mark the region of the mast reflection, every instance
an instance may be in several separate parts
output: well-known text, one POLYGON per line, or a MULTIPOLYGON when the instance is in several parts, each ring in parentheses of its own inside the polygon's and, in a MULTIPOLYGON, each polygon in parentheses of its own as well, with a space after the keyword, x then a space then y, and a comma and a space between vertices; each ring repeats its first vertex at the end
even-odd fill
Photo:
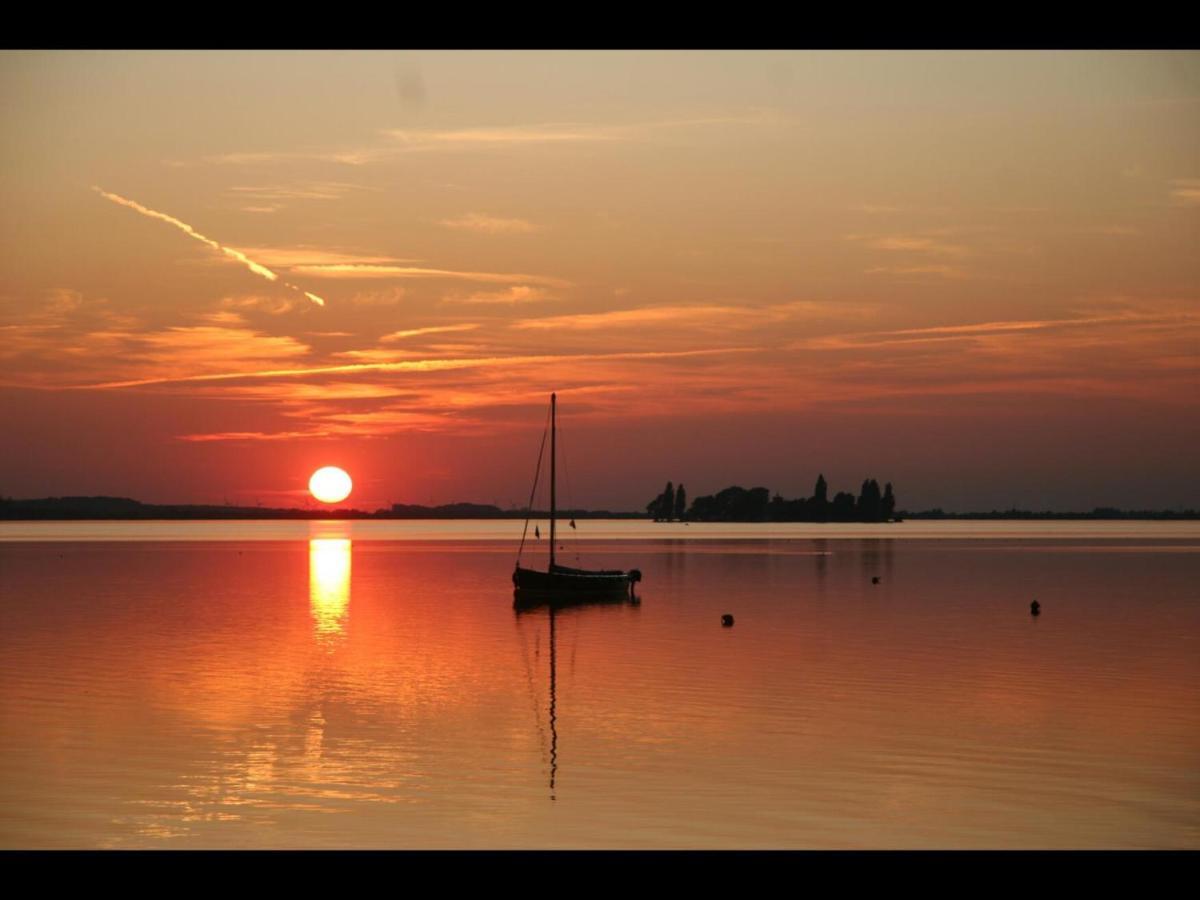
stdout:
POLYGON ((344 636, 350 598, 351 552, 351 540, 323 538, 309 540, 310 607, 314 622, 315 635, 319 643, 332 647, 344 636))
MULTIPOLYGON (((522 617, 545 611, 549 621, 549 703, 548 707, 550 739, 549 746, 549 777, 550 799, 556 800, 555 792, 557 773, 557 657, 556 618, 564 613, 580 611, 587 607, 617 607, 626 606, 636 609, 639 604, 627 598, 598 598, 574 601, 566 604, 547 603, 543 601, 529 603, 515 602, 514 609, 519 621, 522 617)), ((540 716, 538 716, 538 730, 541 731, 540 716)), ((530 684, 531 690, 533 686, 531 678, 530 684)))
POLYGON ((557 739, 556 716, 556 651, 555 628, 555 613, 552 605, 549 610, 550 654, 550 693, 549 718, 551 738, 550 753, 550 784, 551 800, 555 800, 555 781, 557 769, 557 739))

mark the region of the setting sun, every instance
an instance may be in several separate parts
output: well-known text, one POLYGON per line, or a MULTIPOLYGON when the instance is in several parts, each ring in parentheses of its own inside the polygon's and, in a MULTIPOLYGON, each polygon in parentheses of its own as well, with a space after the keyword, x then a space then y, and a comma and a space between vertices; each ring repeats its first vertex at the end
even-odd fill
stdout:
POLYGON ((343 469, 333 466, 326 466, 314 472, 309 481, 309 490, 316 499, 325 503, 337 503, 347 498, 351 492, 353 485, 350 477, 343 469))

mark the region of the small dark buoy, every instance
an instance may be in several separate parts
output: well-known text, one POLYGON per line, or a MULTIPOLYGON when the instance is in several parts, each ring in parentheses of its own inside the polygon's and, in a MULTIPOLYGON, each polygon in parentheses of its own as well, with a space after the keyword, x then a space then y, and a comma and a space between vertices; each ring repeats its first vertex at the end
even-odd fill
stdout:
POLYGON ((734 617, 730 614, 723 614, 721 620, 723 627, 732 627, 734 623, 734 617))
POLYGON ((876 576, 872 577, 872 584, 879 584, 881 580, 879 576, 876 576))
POLYGON ((1040 615, 1040 603, 1034 599, 1030 606, 1031 615, 1036 616, 1040 615))

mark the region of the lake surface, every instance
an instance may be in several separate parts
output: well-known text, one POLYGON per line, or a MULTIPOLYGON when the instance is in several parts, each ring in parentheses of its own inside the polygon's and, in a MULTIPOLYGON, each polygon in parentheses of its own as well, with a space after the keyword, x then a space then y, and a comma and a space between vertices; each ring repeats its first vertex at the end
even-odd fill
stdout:
MULTIPOLYGON (((640 603, 514 612, 510 580, 522 522, 128 522, 0 523, 0 847, 777 848, 1200 848, 1200 522, 915 522, 898 525, 690 526, 582 520, 559 560, 567 564, 641 569, 640 603)), ((546 544, 531 537, 523 562, 544 566, 546 544)))

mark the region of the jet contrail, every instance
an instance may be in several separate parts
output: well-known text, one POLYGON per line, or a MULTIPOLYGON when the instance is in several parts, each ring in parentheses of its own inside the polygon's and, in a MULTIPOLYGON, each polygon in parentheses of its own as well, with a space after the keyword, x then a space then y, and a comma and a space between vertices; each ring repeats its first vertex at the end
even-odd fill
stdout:
MULTIPOLYGON (((232 248, 224 246, 218 242, 201 234, 186 223, 169 215, 148 208, 136 202, 104 190, 96 185, 92 188, 106 199, 134 210, 148 217, 163 221, 176 227, 189 236, 203 243, 246 266, 251 271, 270 281, 279 281, 279 275, 270 269, 250 259, 244 254, 232 248)), ((318 306, 324 306, 325 302, 322 298, 287 282, 282 282, 285 286, 302 294, 318 306)))

